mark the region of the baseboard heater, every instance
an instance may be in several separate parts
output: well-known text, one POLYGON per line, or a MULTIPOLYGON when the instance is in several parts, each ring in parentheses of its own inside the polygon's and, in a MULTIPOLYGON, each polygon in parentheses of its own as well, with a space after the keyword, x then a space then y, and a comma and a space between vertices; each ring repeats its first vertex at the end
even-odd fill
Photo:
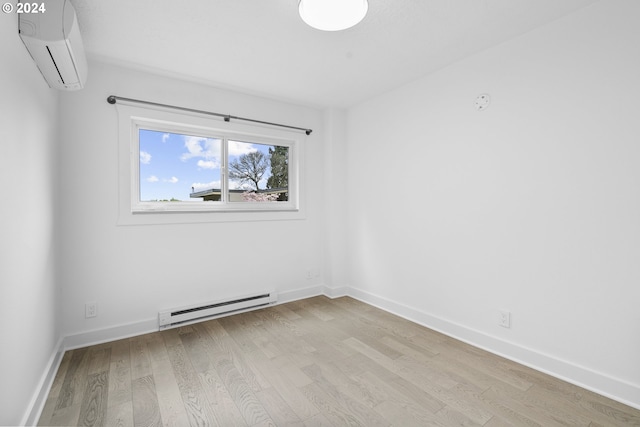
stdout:
POLYGON ((251 310, 275 304, 277 300, 277 292, 266 292, 220 301, 212 302, 160 311, 159 314, 159 329, 161 330, 198 322, 220 317, 227 315, 251 310))

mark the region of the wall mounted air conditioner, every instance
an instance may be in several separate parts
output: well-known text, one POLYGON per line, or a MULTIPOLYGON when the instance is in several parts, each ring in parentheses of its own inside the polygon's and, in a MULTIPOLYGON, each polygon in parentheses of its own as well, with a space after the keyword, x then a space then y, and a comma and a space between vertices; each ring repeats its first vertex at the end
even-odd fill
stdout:
POLYGON ((45 3, 46 10, 35 13, 25 13, 19 14, 19 33, 25 45, 45 79, 51 88, 63 90, 78 90, 84 87, 88 68, 75 11, 69 0, 50 0, 45 3))

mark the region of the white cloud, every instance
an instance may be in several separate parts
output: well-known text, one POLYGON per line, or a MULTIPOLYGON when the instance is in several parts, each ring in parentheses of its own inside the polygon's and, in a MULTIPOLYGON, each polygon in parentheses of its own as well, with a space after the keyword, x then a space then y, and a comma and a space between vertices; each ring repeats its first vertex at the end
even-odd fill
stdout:
POLYGON ((238 156, 258 151, 254 144, 242 142, 234 141, 230 140, 228 147, 230 156, 238 156))
POLYGON ((180 158, 182 161, 186 161, 192 158, 216 159, 220 154, 220 140, 216 139, 183 135, 184 145, 188 152, 182 154, 180 158))
POLYGON ((197 162, 197 166, 202 169, 211 169, 211 170, 215 169, 219 167, 219 165, 217 162, 213 161, 200 160, 197 162))
POLYGON ((145 164, 149 164, 151 160, 152 155, 144 151, 140 151, 140 163, 145 164))
POLYGON ((164 133, 162 136, 162 141, 163 143, 167 141, 170 136, 170 134, 168 133, 164 133))
POLYGON ((156 176, 153 175, 149 176, 146 180, 146 181, 151 183, 156 182, 160 181, 159 180, 156 176))
POLYGON ((163 179, 163 182, 174 183, 176 183, 180 180, 174 176, 169 179, 163 179))

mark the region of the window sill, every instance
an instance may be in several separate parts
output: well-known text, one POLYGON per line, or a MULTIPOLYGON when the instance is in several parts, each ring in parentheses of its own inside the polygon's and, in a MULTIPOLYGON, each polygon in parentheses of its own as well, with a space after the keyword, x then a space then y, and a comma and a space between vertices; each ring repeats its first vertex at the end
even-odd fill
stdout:
POLYGON ((148 210, 121 212, 118 218, 117 225, 121 226, 134 225, 151 225, 174 224, 236 222, 259 221, 277 221, 300 220, 305 219, 305 215, 300 209, 284 210, 253 210, 255 211, 241 210, 198 211, 152 210, 148 210))

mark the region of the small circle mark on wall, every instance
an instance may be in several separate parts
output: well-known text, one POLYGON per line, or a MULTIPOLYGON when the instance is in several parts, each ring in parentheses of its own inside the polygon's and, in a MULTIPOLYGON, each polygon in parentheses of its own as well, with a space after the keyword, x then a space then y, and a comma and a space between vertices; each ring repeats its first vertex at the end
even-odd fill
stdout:
POLYGON ((481 94, 476 98, 475 102, 475 106, 478 111, 482 111, 488 108, 490 104, 491 100, 491 98, 489 94, 481 94))

